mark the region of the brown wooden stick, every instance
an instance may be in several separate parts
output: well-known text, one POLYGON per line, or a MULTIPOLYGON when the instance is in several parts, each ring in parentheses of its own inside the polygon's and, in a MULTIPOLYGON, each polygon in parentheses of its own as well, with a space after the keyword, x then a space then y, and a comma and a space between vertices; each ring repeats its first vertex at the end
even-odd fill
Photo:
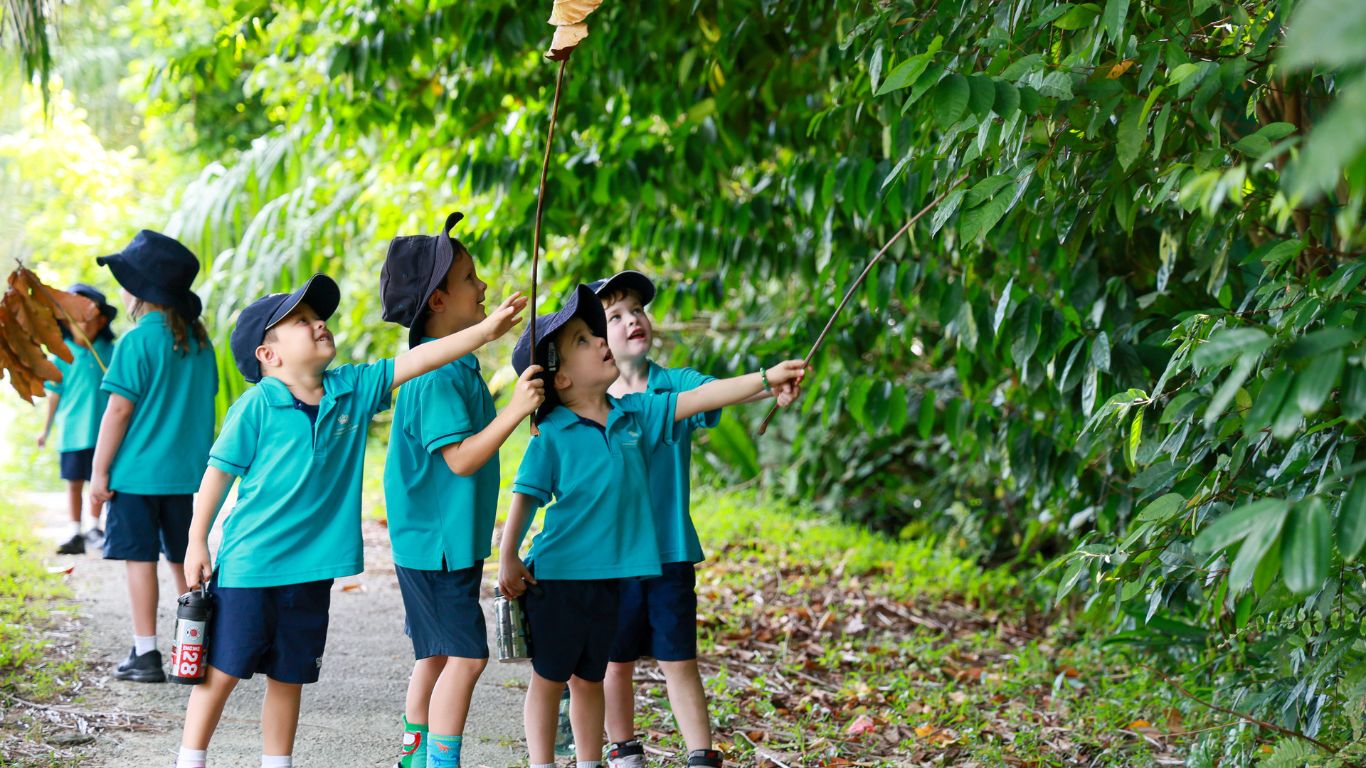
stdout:
MULTIPOLYGON (((808 366, 820 348, 839 315, 870 273, 894 243, 912 227, 918 220, 944 200, 952 191, 967 179, 967 174, 961 176, 932 201, 918 212, 885 243, 848 290, 807 354, 804 361, 808 366)), ((776 402, 758 427, 757 434, 763 436, 778 409, 776 402)))
MULTIPOLYGON (((530 340, 530 365, 537 365, 536 347, 537 343, 536 325, 537 303, 538 265, 547 177, 555 127, 564 76, 568 60, 567 56, 560 61, 540 178, 535 217, 533 249, 533 262, 531 276, 529 332, 530 340)), ((539 434, 533 413, 530 430, 533 436, 539 434)))

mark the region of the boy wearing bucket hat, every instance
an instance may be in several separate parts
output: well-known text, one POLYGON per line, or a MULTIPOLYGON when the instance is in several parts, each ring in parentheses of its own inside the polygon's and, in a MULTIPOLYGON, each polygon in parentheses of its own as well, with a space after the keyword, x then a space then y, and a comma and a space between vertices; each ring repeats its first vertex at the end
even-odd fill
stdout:
POLYGON ((82 532, 82 513, 85 483, 90 481, 96 440, 108 396, 100 387, 104 368, 112 359, 114 334, 109 324, 118 312, 108 304, 103 293, 88 285, 77 283, 67 290, 93 300, 106 319, 106 324, 94 339, 74 338, 65 320, 58 321, 64 340, 75 342, 71 347, 73 360, 70 364, 54 355, 51 360, 62 374, 59 381, 43 383, 48 392, 48 413, 44 429, 37 442, 40 448, 45 446, 55 420, 59 423, 60 477, 67 482, 72 536, 57 549, 58 554, 84 554, 88 538, 92 544, 99 544, 104 536, 96 516, 88 532, 82 532))
POLYGON ((108 267, 119 283, 127 312, 137 323, 117 344, 100 387, 110 396, 101 420, 92 466, 90 493, 93 514, 108 502, 103 557, 126 561, 134 640, 130 656, 113 671, 115 678, 140 682, 163 682, 165 677, 156 643, 156 613, 159 593, 156 566, 160 554, 169 562, 180 595, 186 590, 182 569, 194 495, 212 443, 218 378, 214 350, 199 319, 202 304, 191 288, 200 266, 197 259, 184 245, 165 235, 143 229, 121 253, 98 258, 96 263, 108 267))
MULTIPOLYGON (((609 396, 608 389, 620 373, 606 342, 606 321, 600 301, 588 287, 580 285, 559 312, 536 319, 535 360, 545 362, 546 400, 536 416, 541 433, 531 439, 515 480, 513 500, 501 541, 499 583, 505 595, 526 598, 533 672, 525 707, 525 727, 532 768, 551 766, 559 700, 566 682, 572 687, 571 710, 579 766, 598 766, 601 760, 604 707, 602 684, 617 623, 619 593, 623 580, 660 575, 646 464, 655 447, 678 440, 689 417, 747 399, 766 388, 801 380, 805 364, 795 359, 753 374, 711 382, 689 392, 609 396), (533 541, 526 566, 517 554, 536 509, 552 501, 542 530, 533 541)), ((519 374, 530 367, 532 347, 528 332, 523 334, 513 352, 513 365, 519 374)))
MULTIPOLYGON (((719 768, 723 756, 713 748, 707 702, 697 661, 697 606, 695 588, 695 564, 705 559, 690 513, 691 431, 717 426, 720 410, 700 413, 679 426, 683 431, 678 440, 656 447, 647 462, 650 495, 661 564, 661 576, 622 583, 617 635, 611 649, 605 683, 608 764, 614 768, 644 768, 644 745, 634 738, 634 676, 636 662, 645 657, 656 659, 665 675, 670 704, 688 750, 688 766, 719 768)), ((653 282, 639 271, 627 270, 589 285, 604 306, 608 345, 619 368, 619 376, 608 390, 616 398, 635 393, 677 393, 695 389, 715 379, 690 368, 664 368, 648 358, 653 342, 653 325, 645 309, 657 293, 653 282)), ((801 393, 797 384, 789 382, 745 399, 749 401, 776 396, 784 408, 801 393)))
POLYGON ((210 583, 214 612, 207 639, 207 673, 189 697, 178 768, 204 767, 207 748, 227 699, 239 681, 262 671, 268 678, 262 717, 264 766, 290 766, 303 684, 317 682, 325 645, 332 579, 362 572, 360 519, 362 471, 369 421, 388 406, 393 387, 461 357, 510 330, 526 301, 514 294, 486 319, 471 328, 387 360, 329 368, 337 352, 326 322, 341 301, 338 285, 325 275, 315 275, 299 290, 260 297, 241 312, 231 337, 233 357, 246 381, 258 384, 235 401, 211 450, 197 499, 185 565, 185 580, 191 584, 210 583), (231 483, 241 478, 236 505, 226 519, 214 569, 206 539, 231 483))
MULTIPOLYGON (((394 412, 384 476, 388 528, 397 577, 405 608, 405 632, 411 637, 415 659, 405 704, 401 768, 458 767, 465 724, 473 690, 489 659, 485 622, 478 598, 484 559, 489 556, 500 482, 498 450, 508 437, 542 403, 544 382, 535 378, 539 366, 523 371, 508 406, 498 415, 475 354, 469 354, 415 379, 400 390, 394 412)), ((449 233, 463 214, 452 213, 437 236, 400 236, 391 242, 380 278, 384 320, 406 326, 411 349, 465 330, 483 320, 486 285, 479 279, 471 253, 449 233)))

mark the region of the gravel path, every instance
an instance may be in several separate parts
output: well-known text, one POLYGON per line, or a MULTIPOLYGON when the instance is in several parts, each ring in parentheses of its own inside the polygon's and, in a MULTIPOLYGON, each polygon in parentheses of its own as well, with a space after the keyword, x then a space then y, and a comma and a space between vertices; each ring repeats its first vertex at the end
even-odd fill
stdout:
MULTIPOLYGON (((337 582, 333 592, 328 643, 320 682, 306 687, 295 752, 296 767, 391 766, 396 758, 407 679, 412 663, 411 646, 402 632, 403 611, 383 526, 366 523, 366 572, 337 582)), ((101 733, 83 766, 173 766, 189 687, 173 684, 136 684, 99 676, 89 681, 84 706, 94 711, 119 710, 146 715, 147 730, 101 733)), ((526 764, 520 713, 529 667, 491 662, 476 689, 463 750, 463 765, 496 768, 526 764)), ((70 579, 84 623, 87 652, 97 668, 109 668, 126 656, 131 640, 122 562, 105 562, 93 550, 82 557, 49 558, 49 563, 76 564, 70 579)), ((259 712, 266 682, 260 676, 240 684, 230 700, 210 750, 210 765, 254 768, 260 764, 259 712)), ((67 533, 62 494, 33 494, 32 501, 44 510, 39 531, 54 546, 67 533)), ((162 654, 169 662, 169 640, 173 623, 174 585, 164 562, 161 571, 162 596, 158 627, 162 654)), ((495 573, 491 567, 486 573, 484 602, 487 615, 495 573)))

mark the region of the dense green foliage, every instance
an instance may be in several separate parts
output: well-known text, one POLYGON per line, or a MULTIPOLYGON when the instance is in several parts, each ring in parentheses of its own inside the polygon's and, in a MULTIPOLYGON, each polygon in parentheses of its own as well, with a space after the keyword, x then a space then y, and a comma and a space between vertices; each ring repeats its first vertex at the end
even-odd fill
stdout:
MULTIPOLYGON (((719 374, 803 351, 854 274, 911 213, 965 175, 966 180, 892 252, 829 341, 804 405, 757 443, 737 419, 710 435, 710 463, 737 478, 765 473, 776 485, 886 532, 940 530, 989 561, 1056 566, 1058 600, 1077 592, 1145 653, 1180 662, 1192 685, 1217 702, 1337 747, 1358 737, 1366 675, 1361 624, 1366 485, 1359 454, 1366 400, 1363 200, 1366 188, 1366 5, 1345 0, 1058 3, 1053 0, 853 3, 608 3, 571 62, 548 187, 545 293, 630 265, 653 272, 666 287, 653 309, 689 342, 671 354, 719 374)), ((536 184, 555 70, 538 55, 549 34, 540 12, 505 0, 430 2, 236 0, 211 4, 145 3, 121 9, 149 122, 143 139, 205 164, 168 227, 213 263, 206 299, 221 339, 246 298, 321 268, 345 278, 341 339, 358 358, 394 348, 398 335, 377 322, 376 277, 388 237, 433 229, 450 207, 472 214, 460 233, 504 289, 525 288, 536 184)), ((1193 758, 1225 752, 1247 760, 1261 731, 1238 729, 1211 735, 1193 758)), ((241 389, 225 356, 225 399, 241 389)))

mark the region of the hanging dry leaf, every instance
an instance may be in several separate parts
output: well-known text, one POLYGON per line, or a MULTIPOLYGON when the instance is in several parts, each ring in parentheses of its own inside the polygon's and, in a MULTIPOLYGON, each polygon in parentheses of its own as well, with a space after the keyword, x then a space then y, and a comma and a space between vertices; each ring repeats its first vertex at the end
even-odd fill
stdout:
POLYGON ((15 314, 7 291, 6 298, 0 305, 5 308, 7 320, 4 324, 3 331, 5 339, 11 353, 27 371, 49 381, 61 381, 61 374, 58 368, 45 357, 35 342, 27 336, 20 322, 15 319, 15 314))
POLYGON ((34 300, 27 290, 21 286, 11 277, 10 283, 12 287, 5 292, 3 302, 10 314, 35 342, 40 343, 56 356, 69 363, 75 359, 62 337, 61 330, 50 309, 34 300))
POLYGON ((10 285, 21 290, 27 290, 35 302, 49 309, 57 320, 73 324, 83 333, 85 338, 93 339, 109 322, 96 303, 87 297, 78 294, 52 289, 44 285, 31 270, 20 268, 11 275, 10 285))
POLYGON ((548 23, 558 26, 566 26, 580 23, 601 5, 601 0, 554 0, 551 14, 548 23))
POLYGON ((553 61, 561 61, 567 59, 573 51, 588 35, 587 25, 583 22, 557 27, 551 42, 549 51, 545 54, 547 58, 553 61))
POLYGON ((11 387, 24 399, 31 404, 34 396, 43 397, 41 381, 28 369, 10 349, 5 337, 4 329, 7 324, 12 323, 3 307, 0 305, 0 369, 7 373, 11 387))

